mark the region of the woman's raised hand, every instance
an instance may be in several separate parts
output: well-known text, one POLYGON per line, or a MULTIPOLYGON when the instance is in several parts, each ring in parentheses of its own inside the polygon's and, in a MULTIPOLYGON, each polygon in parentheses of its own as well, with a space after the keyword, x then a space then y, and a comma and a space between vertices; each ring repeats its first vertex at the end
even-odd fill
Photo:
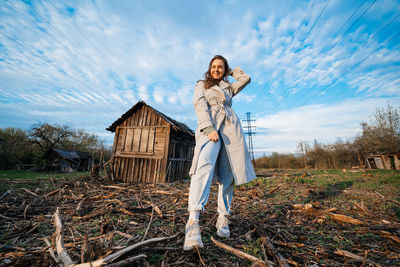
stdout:
POLYGON ((209 141, 210 140, 214 142, 217 142, 219 140, 219 136, 217 132, 218 131, 214 131, 208 134, 209 141))

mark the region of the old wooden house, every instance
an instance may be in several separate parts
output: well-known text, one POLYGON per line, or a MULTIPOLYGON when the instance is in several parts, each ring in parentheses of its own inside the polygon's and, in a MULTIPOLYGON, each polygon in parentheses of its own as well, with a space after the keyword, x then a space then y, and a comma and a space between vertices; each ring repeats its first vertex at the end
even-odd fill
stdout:
POLYGON ((173 119, 158 111, 144 102, 140 101, 124 114, 110 126, 106 130, 110 131, 115 133, 112 155, 112 172, 115 180, 131 183, 158 183, 175 181, 187 177, 191 164, 195 142, 194 132, 184 124, 173 119))
POLYGON ((400 170, 400 152, 396 152, 398 153, 392 153, 376 154, 372 154, 365 158, 365 166, 369 169, 395 169, 400 170))
POLYGON ((93 162, 93 159, 90 153, 86 152, 76 151, 70 151, 58 149, 52 149, 45 156, 46 160, 46 164, 45 169, 49 171, 64 172, 87 171, 91 170, 93 162))

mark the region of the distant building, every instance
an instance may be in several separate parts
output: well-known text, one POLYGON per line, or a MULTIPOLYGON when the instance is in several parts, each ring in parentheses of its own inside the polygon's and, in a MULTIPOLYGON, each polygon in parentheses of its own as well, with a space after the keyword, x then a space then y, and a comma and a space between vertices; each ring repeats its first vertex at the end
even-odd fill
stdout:
POLYGON ((110 126, 106 130, 110 131, 115 133, 112 155, 112 173, 115 180, 130 183, 157 183, 170 182, 182 179, 188 176, 192 160, 195 143, 195 134, 188 126, 169 117, 148 105, 144 101, 140 101, 131 108, 110 126))
POLYGON ((369 169, 395 169, 400 170, 400 152, 396 152, 394 153, 375 154, 369 155, 371 156, 366 157, 365 162, 366 167, 369 169))
POLYGON ((46 158, 46 164, 45 169, 49 171, 64 172, 87 171, 91 170, 93 162, 92 156, 87 152, 74 151, 70 151, 58 149, 53 149, 47 153, 46 158))

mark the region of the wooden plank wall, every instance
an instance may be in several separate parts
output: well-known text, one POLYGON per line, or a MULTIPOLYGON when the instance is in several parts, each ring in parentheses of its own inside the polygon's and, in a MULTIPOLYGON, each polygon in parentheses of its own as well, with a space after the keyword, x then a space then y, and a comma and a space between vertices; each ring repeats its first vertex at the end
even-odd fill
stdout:
POLYGON ((168 156, 167 181, 171 182, 183 179, 187 177, 191 166, 193 156, 194 148, 194 139, 187 136, 178 135, 176 136, 171 136, 170 141, 168 156))
POLYGON ((169 145, 169 137, 170 125, 164 121, 161 117, 145 105, 130 117, 125 120, 123 124, 119 125, 116 129, 113 150, 113 166, 114 176, 116 180, 131 183, 153 183, 164 182, 166 177, 165 175, 167 162, 167 153, 169 145))

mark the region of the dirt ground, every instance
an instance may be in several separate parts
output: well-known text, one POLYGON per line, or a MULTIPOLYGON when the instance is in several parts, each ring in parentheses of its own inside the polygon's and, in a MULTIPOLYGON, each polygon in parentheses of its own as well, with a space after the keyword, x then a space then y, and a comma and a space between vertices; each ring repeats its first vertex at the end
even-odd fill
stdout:
POLYGON ((37 184, 37 189, 27 188, 10 189, 0 197, 0 266, 65 266, 51 257, 49 250, 53 250, 57 260, 55 213, 58 207, 62 219, 64 247, 74 263, 94 261, 121 251, 125 248, 137 244, 138 246, 113 260, 114 266, 252 266, 252 262, 216 245, 211 239, 217 240, 237 250, 257 258, 271 266, 281 266, 277 258, 277 253, 291 266, 400 266, 400 195, 398 182, 400 171, 345 173, 341 171, 269 171, 259 172, 263 176, 252 182, 235 188, 232 212, 230 219, 231 237, 225 239, 217 237, 215 231, 217 186, 213 184, 209 202, 200 218, 204 250, 183 252, 184 228, 188 216, 187 203, 189 180, 166 184, 131 185, 111 182, 103 178, 93 178, 85 176, 72 180, 60 179, 52 180, 50 185, 37 184), (162 241, 153 238, 171 237, 162 241), (130 257, 131 263, 122 262, 130 257), (46 245, 46 237, 50 245, 46 245))

